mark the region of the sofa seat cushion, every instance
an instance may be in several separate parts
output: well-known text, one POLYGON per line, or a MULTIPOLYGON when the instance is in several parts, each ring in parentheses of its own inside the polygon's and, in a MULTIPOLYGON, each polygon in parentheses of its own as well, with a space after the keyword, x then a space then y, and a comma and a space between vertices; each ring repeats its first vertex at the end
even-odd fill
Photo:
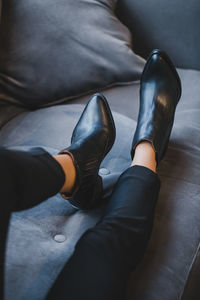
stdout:
POLYGON ((129 31, 117 18, 114 13, 116 0, 38 0, 34 1, 28 0, 20 0, 16 1, 5 0, 2 7, 2 17, 0 29, 0 100, 19 104, 32 108, 62 102, 92 90, 96 90, 109 85, 137 80, 140 76, 144 65, 144 60, 134 54, 131 48, 131 35, 129 31))
MULTIPOLYGON (((84 231, 95 224, 100 218, 102 210, 101 208, 85 213, 76 209, 67 201, 58 194, 35 207, 21 212, 13 213, 10 225, 7 253, 6 266, 6 299, 30 299, 35 300, 43 299, 62 267, 69 258, 73 251, 74 245, 84 231)), ((28 151, 30 147, 39 145, 52 154, 56 154, 60 150, 70 144, 70 140, 73 129, 84 107, 83 105, 75 105, 63 105, 42 109, 32 112, 24 112, 12 120, 4 127, 0 133, 0 144, 7 147, 24 150, 28 151)), ((104 197, 109 197, 112 190, 113 185, 123 170, 129 166, 130 159, 131 136, 135 126, 135 122, 124 116, 114 113, 118 135, 113 148, 101 165, 100 173, 103 177, 104 197), (122 133, 126 130, 130 133, 130 137, 122 133)))
MULTIPOLYGON (((159 173, 162 183, 160 194, 157 206, 153 231, 144 259, 130 277, 127 293, 127 299, 150 300, 179 300, 188 286, 187 282, 195 272, 191 272, 194 263, 198 260, 199 252, 200 220, 200 187, 199 183, 200 171, 200 72, 191 70, 179 70, 183 88, 183 93, 177 108, 174 126, 168 150, 159 168, 159 173)), ((101 214, 101 208, 87 213, 78 211, 58 195, 33 208, 22 212, 14 213, 11 220, 8 241, 6 265, 6 300, 21 299, 42 300, 62 267, 72 253, 76 242, 82 233, 97 222, 101 214)), ((71 133, 83 107, 75 104, 68 104, 39 110, 32 112, 24 112, 6 124, 0 132, 0 146, 15 147, 27 150, 32 146, 42 146, 53 154, 70 142, 71 133)), ((115 145, 102 164, 101 169, 105 191, 105 197, 110 195, 113 185, 121 172, 130 165, 130 147, 137 118, 139 103, 139 83, 130 86, 105 89, 104 93, 113 109, 129 117, 114 113, 117 130, 117 137, 115 145)), ((87 97, 83 97, 76 100, 78 104, 87 102, 87 97)))

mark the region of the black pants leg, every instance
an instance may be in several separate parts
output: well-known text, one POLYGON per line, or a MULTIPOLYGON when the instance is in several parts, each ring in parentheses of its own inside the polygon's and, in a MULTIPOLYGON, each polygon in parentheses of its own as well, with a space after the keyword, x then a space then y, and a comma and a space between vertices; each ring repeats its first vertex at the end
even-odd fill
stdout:
POLYGON ((93 228, 88 230, 81 238, 77 244, 73 255, 63 269, 49 293, 46 299, 73 300, 124 300, 126 284, 130 271, 133 270, 143 256, 152 228, 155 207, 160 187, 160 181, 155 173, 144 167, 134 166, 125 171, 119 179, 112 196, 106 208, 104 216, 100 222, 93 228))
POLYGON ((4 258, 7 231, 9 222, 9 218, 12 211, 27 209, 58 193, 64 183, 65 177, 63 170, 53 157, 41 148, 34 148, 31 152, 15 151, 7 150, 9 149, 0 148, 0 193, 1 197, 0 202, 0 277, 0 299, 3 299, 3 288, 4 258))

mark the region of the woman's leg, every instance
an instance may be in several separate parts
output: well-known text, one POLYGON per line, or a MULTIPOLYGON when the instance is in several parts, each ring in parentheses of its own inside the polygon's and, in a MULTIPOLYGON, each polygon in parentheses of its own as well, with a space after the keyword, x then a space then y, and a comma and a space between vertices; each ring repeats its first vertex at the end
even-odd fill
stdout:
POLYGON ((120 177, 109 202, 106 207, 105 213, 102 219, 94 228, 90 229, 84 234, 76 245, 74 253, 58 277, 47 298, 48 299, 64 299, 77 300, 81 299, 94 300, 110 300, 125 299, 125 289, 128 276, 131 270, 138 264, 144 253, 152 228, 155 207, 160 187, 160 182, 156 173, 150 170, 156 168, 155 152, 149 142, 143 142, 137 146, 133 162, 133 166, 126 170, 120 177), (135 165, 136 162, 141 165, 135 165))
POLYGON ((72 182, 70 178, 70 173, 66 165, 71 158, 66 155, 62 156, 62 160, 58 164, 59 157, 56 157, 57 161, 48 153, 44 150, 40 148, 33 148, 30 152, 18 151, 14 151, 3 148, 0 148, 0 164, 1 168, 0 175, 0 188, 1 192, 0 209, 0 289, 0 299, 3 299, 2 295, 3 293, 3 279, 4 257, 6 238, 10 215, 12 211, 26 209, 38 204, 48 198, 59 192, 65 185, 65 171, 68 175, 69 181, 72 182))

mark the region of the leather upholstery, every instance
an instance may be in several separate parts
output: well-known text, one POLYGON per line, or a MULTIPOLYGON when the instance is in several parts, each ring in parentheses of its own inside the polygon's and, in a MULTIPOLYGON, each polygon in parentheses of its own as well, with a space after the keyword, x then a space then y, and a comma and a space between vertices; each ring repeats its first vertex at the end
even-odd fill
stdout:
POLYGON ((126 24, 131 31, 133 36, 133 49, 141 56, 146 57, 153 49, 158 48, 165 50, 172 59, 177 67, 200 70, 200 63, 199 59, 200 47, 200 17, 199 19, 200 11, 200 0, 194 0, 187 1, 181 0, 170 0, 166 1, 154 0, 146 1, 148 0, 118 0, 118 15, 122 21, 126 24))

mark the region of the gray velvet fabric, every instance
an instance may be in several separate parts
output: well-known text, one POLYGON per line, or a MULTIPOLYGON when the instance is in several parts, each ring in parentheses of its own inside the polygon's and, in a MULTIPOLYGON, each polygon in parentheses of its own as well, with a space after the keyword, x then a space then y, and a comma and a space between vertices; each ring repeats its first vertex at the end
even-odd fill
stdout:
POLYGON ((38 0, 34 1, 28 0, 7 0, 3 2, 0 32, 0 100, 12 103, 18 103, 30 108, 63 102, 67 99, 73 98, 92 90, 96 90, 106 86, 133 81, 140 77, 144 64, 144 60, 134 54, 131 48, 131 35, 128 29, 114 16, 115 0, 38 0))
POLYGON ((136 52, 144 57, 146 57, 153 48, 160 48, 166 51, 170 55, 177 67, 200 70, 200 63, 199 59, 200 47, 200 0, 194 0, 187 1, 181 0, 170 0, 166 1, 154 0, 119 0, 118 14, 119 16, 132 32, 134 42, 133 47, 136 52))
MULTIPOLYGON (((199 183, 200 171, 200 72, 191 70, 178 70, 182 80, 183 92, 182 97, 178 106, 170 143, 167 153, 159 169, 159 174, 162 182, 161 191, 156 211, 153 233, 144 259, 130 278, 127 293, 127 299, 146 300, 180 300, 183 294, 184 300, 199 299, 190 298, 191 293, 187 293, 188 281, 193 274, 191 270, 198 261, 198 253, 200 230, 200 187, 199 183)), ((31 209, 13 214, 10 226, 7 251, 6 266, 6 300, 21 299, 42 300, 58 273, 73 251, 75 243, 83 232, 88 228, 94 225, 101 215, 101 209, 94 210, 86 214, 74 208, 58 195, 31 209)), ((0 145, 28 150, 32 146, 42 146, 53 154, 69 143, 72 130, 81 112, 83 106, 72 104, 66 104, 42 109, 32 112, 23 112, 6 124, 0 132, 0 145)), ((129 86, 106 89, 104 93, 112 108, 128 117, 115 113, 114 117, 117 129, 117 139, 113 148, 100 167, 107 170, 107 175, 103 176, 105 195, 109 195, 115 182, 119 175, 130 163, 130 146, 136 123, 139 105, 139 82, 129 86)), ((83 103, 87 102, 87 96, 76 100, 76 103, 83 103)))

